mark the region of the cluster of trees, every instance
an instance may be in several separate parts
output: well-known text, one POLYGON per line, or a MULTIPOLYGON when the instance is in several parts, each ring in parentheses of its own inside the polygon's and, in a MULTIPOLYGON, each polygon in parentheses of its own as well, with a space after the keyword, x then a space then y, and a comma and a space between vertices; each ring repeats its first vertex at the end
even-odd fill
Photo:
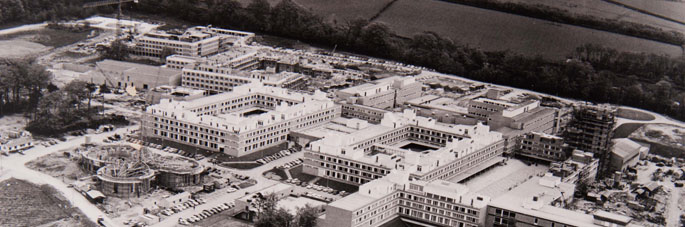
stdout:
POLYGON ((277 208, 277 204, 279 200, 278 196, 272 193, 272 194, 261 195, 261 197, 257 198, 255 202, 258 213, 257 214, 257 219, 255 222, 255 227, 307 227, 316 226, 317 219, 319 212, 317 208, 309 206, 308 204, 298 209, 295 215, 290 214, 288 211, 282 208, 277 208))
MULTIPOLYGON (((10 23, 31 23, 52 20, 78 18, 82 18, 93 14, 95 9, 85 9, 82 7, 85 0, 0 0, 0 25, 10 23)), ((107 10, 112 11, 109 7, 107 10)))
POLYGON ((42 95, 43 89, 48 89, 52 90, 57 89, 49 83, 53 76, 46 71, 44 67, 31 60, 2 60, 0 63, 0 116, 13 113, 30 112, 36 108, 42 95))
POLYGON ((540 4, 529 4, 518 2, 504 2, 496 0, 441 0, 443 1, 500 11, 525 16, 561 23, 575 25, 627 35, 678 45, 685 45, 685 37, 682 33, 675 31, 665 31, 659 28, 644 24, 618 20, 609 20, 605 18, 600 18, 590 15, 586 15, 568 12, 568 11, 540 4))
POLYGON ((284 0, 272 7, 266 0, 254 0, 244 8, 235 0, 198 1, 165 0, 162 4, 141 2, 136 10, 147 13, 159 12, 159 7, 171 9, 165 15, 203 24, 213 24, 217 26, 266 33, 306 41, 313 44, 331 47, 335 45, 340 49, 432 68, 441 72, 460 75, 473 79, 533 90, 566 97, 597 102, 609 102, 643 108, 666 114, 679 119, 685 119, 685 94, 683 87, 685 80, 685 60, 663 56, 620 52, 596 45, 583 45, 569 55, 569 59, 561 61, 522 56, 511 52, 488 52, 455 43, 432 32, 419 33, 410 38, 399 37, 383 23, 370 22, 361 18, 339 23, 327 23, 320 17, 298 6, 290 0, 284 0), (174 6, 189 13, 174 13, 174 6), (209 9, 208 13, 198 9, 209 9))
MULTIPOLYGON (((665 56, 629 53, 622 53, 596 45, 587 45, 580 47, 565 60, 561 61, 522 56, 511 52, 484 52, 478 49, 459 44, 431 32, 423 32, 408 38, 398 36, 383 23, 373 22, 361 18, 340 22, 327 23, 320 17, 289 0, 283 0, 273 6, 266 0, 254 0, 244 6, 236 0, 163 0, 159 1, 141 1, 133 6, 134 11, 147 14, 161 14, 166 17, 180 19, 200 25, 211 24, 220 27, 251 31, 295 39, 321 46, 334 47, 347 51, 394 60, 435 69, 440 72, 459 75, 486 82, 497 83, 572 98, 597 102, 608 102, 633 106, 666 114, 685 121, 685 92, 683 88, 685 81, 685 60, 665 56)), ((565 20, 562 12, 555 12, 544 17, 562 18, 553 21, 575 24, 580 23, 565 20)), ((603 24, 613 29, 627 29, 619 22, 608 22, 603 24)), ((543 15, 553 11, 543 8, 539 13, 543 15)), ((478 4, 495 4, 488 0, 478 4)), ((462 2, 474 2, 471 0, 458 0, 462 2)), ((677 43, 683 43, 681 38, 677 38, 677 43)))
POLYGON ((70 131, 88 128, 95 128, 103 124, 128 124, 128 121, 123 116, 115 115, 100 115, 101 108, 95 108, 90 104, 94 97, 93 94, 97 89, 97 85, 78 80, 74 80, 60 89, 53 90, 48 92, 41 98, 36 107, 31 113, 32 117, 25 129, 35 134, 42 135, 54 135, 70 131))

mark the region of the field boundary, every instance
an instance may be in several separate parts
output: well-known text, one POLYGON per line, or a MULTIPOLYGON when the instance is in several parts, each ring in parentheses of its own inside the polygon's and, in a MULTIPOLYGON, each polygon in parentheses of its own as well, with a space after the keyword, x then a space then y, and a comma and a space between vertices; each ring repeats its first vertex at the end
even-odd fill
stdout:
POLYGON ((389 2, 374 15, 375 16, 370 17, 368 21, 374 21, 376 19, 384 12, 389 8, 396 2, 399 0, 393 0, 389 2))
POLYGON ((650 12, 652 11, 645 10, 623 3, 613 0, 601 0, 608 3, 613 4, 644 14, 656 17, 660 19, 666 20, 669 21, 683 25, 685 25, 685 22, 680 20, 675 19, 656 13, 650 12))
POLYGON ((453 4, 457 4, 504 13, 531 18, 572 26, 575 26, 622 35, 628 36, 681 47, 685 44, 685 38, 682 33, 675 31, 667 31, 654 27, 648 25, 624 21, 613 23, 609 23, 605 20, 601 20, 593 16, 585 16, 585 17, 569 15, 561 9, 536 5, 523 4, 505 3, 487 0, 434 0, 453 4), (680 36, 673 34, 678 33, 680 36))

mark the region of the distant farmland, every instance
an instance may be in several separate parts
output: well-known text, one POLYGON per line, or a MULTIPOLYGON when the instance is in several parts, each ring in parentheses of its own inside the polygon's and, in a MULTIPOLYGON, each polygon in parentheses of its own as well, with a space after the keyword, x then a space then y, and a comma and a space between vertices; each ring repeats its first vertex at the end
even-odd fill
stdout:
POLYGON ((375 20, 383 22, 399 35, 409 37, 424 31, 432 31, 459 43, 479 48, 486 51, 494 51, 509 50, 529 56, 540 55, 547 58, 559 59, 565 57, 577 47, 587 43, 596 43, 621 51, 640 52, 680 56, 682 52, 681 47, 613 33, 562 24, 489 10, 434 0, 398 0, 375 20))
MULTIPOLYGON (((608 20, 617 20, 630 22, 647 25, 667 30, 671 30, 685 32, 685 25, 676 23, 632 10, 624 7, 601 0, 501 0, 507 2, 531 5, 539 5, 564 10, 571 15, 585 15, 608 20)), ((649 0, 644 2, 649 3, 650 7, 644 9, 646 10, 652 7, 651 5, 666 5, 673 4, 685 7, 685 3, 679 3, 653 0, 649 0)), ((625 0, 626 4, 631 0, 625 0)), ((685 8, 683 8, 681 12, 685 12, 685 8)), ((616 1, 623 2, 621 0, 616 1)))
POLYGON ((358 17, 365 19, 369 19, 375 15, 392 0, 318 0, 293 0, 299 5, 306 9, 310 10, 314 13, 323 17, 329 22, 334 19, 338 21, 338 23, 343 23, 347 20, 352 20, 358 17))
MULTIPOLYGON (((393 0, 293 0, 296 4, 305 9, 309 10, 313 13, 322 17, 328 22, 335 20, 340 23, 358 18, 369 19, 374 16, 384 8, 389 3, 393 0)), ((237 0, 245 7, 254 0, 237 0)), ((267 0, 273 7, 280 2, 280 0, 267 0)))

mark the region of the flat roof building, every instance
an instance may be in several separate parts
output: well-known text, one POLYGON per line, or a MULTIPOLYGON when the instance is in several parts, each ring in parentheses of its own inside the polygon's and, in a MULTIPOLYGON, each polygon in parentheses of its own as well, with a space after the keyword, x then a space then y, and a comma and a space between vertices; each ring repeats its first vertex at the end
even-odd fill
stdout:
POLYGON ((454 125, 441 123, 429 118, 417 116, 413 110, 406 109, 403 113, 386 113, 380 124, 370 124, 364 120, 339 118, 321 127, 299 133, 317 136, 322 139, 310 143, 305 151, 304 172, 309 174, 323 177, 355 185, 360 185, 383 176, 394 169, 408 171, 418 180, 446 179, 464 174, 473 169, 496 164, 501 157, 503 147, 501 134, 490 131, 488 126, 479 123, 474 125, 454 125))
POLYGON ((194 57, 201 57, 215 54, 226 50, 235 44, 243 44, 248 42, 254 37, 254 33, 215 28, 211 27, 197 26, 188 29, 180 34, 169 32, 154 30, 134 38, 133 42, 134 46, 132 54, 151 57, 160 57, 165 48, 172 50, 175 54, 194 57))
POLYGON ((569 157, 571 150, 570 150, 562 137, 547 134, 538 132, 530 132, 522 136, 518 141, 518 147, 515 152, 518 155, 549 162, 564 161, 569 157))
POLYGON ((618 171, 622 171, 629 167, 634 167, 637 163, 643 153, 645 154, 649 152, 649 148, 642 145, 627 138, 621 138, 619 139, 613 139, 611 144, 613 144, 610 155, 610 161, 608 169, 613 172, 618 171))
POLYGON ((562 208, 565 203, 572 198, 573 192, 575 187, 573 184, 563 183, 559 177, 547 175, 544 177, 534 177, 513 189, 505 194, 493 199, 488 205, 485 226, 543 226, 547 227, 556 226, 590 227, 595 226, 637 226, 631 223, 632 219, 628 217, 602 211, 598 211, 591 215, 562 208))
POLYGON ((485 217, 485 209, 491 198, 470 192, 466 186, 442 180, 425 181, 413 179, 407 171, 393 170, 390 174, 360 186, 360 190, 346 197, 328 204, 322 226, 338 226, 342 227, 353 226, 357 227, 380 226, 398 218, 433 226, 454 226, 471 227, 482 226, 482 221, 485 217))
POLYGON ((143 122, 143 132, 144 136, 175 142, 217 152, 222 152, 234 156, 241 156, 286 142, 289 131, 318 126, 340 116, 340 107, 332 102, 324 93, 317 91, 313 95, 302 93, 291 92, 284 88, 265 86, 260 83, 251 83, 235 87, 234 91, 188 101, 178 101, 163 99, 160 103, 147 108, 143 122))
POLYGON ((408 76, 404 77, 400 76, 394 76, 380 79, 361 85, 340 90, 336 92, 337 95, 340 99, 348 101, 348 103, 352 103, 383 109, 397 107, 407 101, 417 98, 421 95, 423 85, 419 82, 417 82, 413 76, 408 76))

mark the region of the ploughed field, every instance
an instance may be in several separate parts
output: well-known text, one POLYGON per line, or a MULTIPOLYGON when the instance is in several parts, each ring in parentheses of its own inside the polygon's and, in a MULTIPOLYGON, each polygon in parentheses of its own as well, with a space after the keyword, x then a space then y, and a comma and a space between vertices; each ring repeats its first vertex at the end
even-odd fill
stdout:
POLYGON ((397 0, 375 20, 385 23, 394 31, 402 36, 410 37, 417 33, 425 31, 433 31, 456 42, 489 51, 498 51, 509 50, 529 56, 540 55, 547 58, 562 59, 566 57, 577 47, 587 43, 599 44, 622 51, 640 52, 678 56, 682 54, 681 48, 677 46, 618 34, 526 17, 436 0, 397 0))
POLYGON ((53 188, 47 185, 37 185, 21 180, 11 178, 0 183, 0 215, 0 226, 38 226, 42 225, 49 226, 96 226, 94 222, 89 221, 85 215, 76 208, 72 207, 68 201, 57 191, 53 188))

